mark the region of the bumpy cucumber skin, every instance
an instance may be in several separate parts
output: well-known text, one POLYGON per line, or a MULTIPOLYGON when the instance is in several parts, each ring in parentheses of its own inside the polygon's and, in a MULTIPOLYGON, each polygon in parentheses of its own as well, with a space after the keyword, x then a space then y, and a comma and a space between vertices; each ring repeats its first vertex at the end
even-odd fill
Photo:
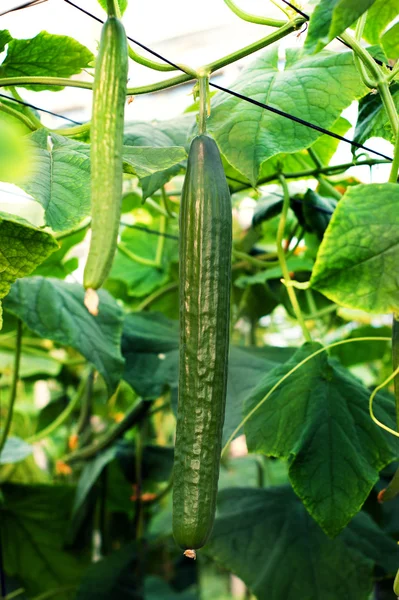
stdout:
POLYGON ((128 48, 125 30, 121 22, 116 17, 109 17, 103 26, 98 56, 96 64, 93 92, 93 105, 91 129, 91 191, 92 215, 90 248, 84 274, 84 288, 98 289, 104 282, 111 268, 116 248, 121 208, 123 173, 122 155, 124 114, 128 71, 128 48))
POLYGON ((197 549, 205 544, 212 530, 215 513, 226 395, 229 335, 231 271, 232 229, 231 199, 218 148, 213 139, 204 134, 193 139, 190 149, 180 212, 180 350, 178 411, 174 465, 173 508, 173 531, 176 542, 184 549, 197 549))

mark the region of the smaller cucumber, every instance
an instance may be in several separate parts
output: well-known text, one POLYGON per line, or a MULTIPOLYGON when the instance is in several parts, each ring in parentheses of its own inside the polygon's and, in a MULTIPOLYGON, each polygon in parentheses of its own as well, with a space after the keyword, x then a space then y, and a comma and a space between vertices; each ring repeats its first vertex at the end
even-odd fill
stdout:
POLYGON ((105 281, 111 268, 116 248, 120 219, 123 176, 123 163, 122 159, 124 112, 128 70, 128 48, 125 30, 121 22, 114 16, 110 16, 103 25, 98 57, 96 63, 93 91, 93 103, 91 133, 91 213, 92 217, 90 249, 84 273, 84 285, 86 289, 98 289, 105 281))

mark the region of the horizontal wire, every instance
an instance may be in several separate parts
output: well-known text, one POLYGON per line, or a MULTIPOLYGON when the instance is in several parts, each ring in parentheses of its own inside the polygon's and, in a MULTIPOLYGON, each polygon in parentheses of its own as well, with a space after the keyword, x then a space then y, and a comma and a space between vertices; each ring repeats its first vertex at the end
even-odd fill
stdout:
MULTIPOLYGON (((247 96, 238 93, 229 88, 218 85, 210 81, 209 85, 217 89, 225 92, 242 100, 257 106, 319 132, 349 144, 359 149, 365 150, 392 162, 393 158, 340 135, 281 110, 255 100, 247 96)), ((158 53, 152 50, 146 46, 127 36, 130 41, 137 44, 142 48, 177 69, 187 74, 185 70, 180 66, 167 59, 158 53)), ((101 23, 104 22, 97 17, 70 0, 64 0, 64 1, 83 13, 101 23)), ((295 7, 285 0, 282 0, 287 4, 296 10, 303 18, 310 19, 307 15, 295 7)))
POLYGON ((36 110, 59 118, 67 121, 76 125, 82 125, 82 123, 60 114, 52 112, 52 111, 45 109, 39 107, 30 103, 8 96, 4 94, 0 93, 0 97, 15 103, 32 108, 36 110))
POLYGON ((27 8, 31 7, 36 6, 45 2, 49 0, 32 0, 28 2, 26 2, 23 4, 12 8, 0 13, 0 17, 13 12, 27 8))
POLYGON ((363 149, 390 161, 394 160, 393 158, 347 138, 317 125, 311 123, 300 118, 263 103, 251 98, 245 96, 228 88, 210 82, 209 85, 215 88, 230 94, 238 98, 265 109, 266 110, 288 119, 329 136, 352 145, 359 149, 363 149))
MULTIPOLYGON (((140 47, 151 54, 178 70, 182 71, 183 73, 188 74, 182 67, 174 63, 168 59, 164 57, 155 51, 149 48, 137 40, 127 35, 127 39, 140 47)), ((100 18, 91 13, 85 9, 76 4, 70 0, 63 0, 68 4, 100 23, 104 25, 104 21, 100 18)))
POLYGON ((161 232, 156 230, 150 229, 146 227, 138 225, 130 224, 121 221, 121 225, 151 234, 156 235, 175 240, 179 240, 178 236, 161 232))

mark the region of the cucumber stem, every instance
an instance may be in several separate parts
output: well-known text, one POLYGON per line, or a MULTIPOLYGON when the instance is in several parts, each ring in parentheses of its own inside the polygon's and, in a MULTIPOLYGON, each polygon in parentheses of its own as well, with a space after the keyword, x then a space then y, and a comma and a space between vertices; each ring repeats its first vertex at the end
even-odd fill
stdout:
POLYGON ((120 11, 118 3, 118 0, 107 0, 107 11, 108 17, 112 17, 119 18, 120 16, 120 11))
POLYGON ((198 77, 199 93, 199 118, 198 122, 199 128, 199 134, 202 135, 206 134, 206 122, 209 112, 209 105, 208 101, 209 93, 209 77, 207 73, 200 72, 198 77))

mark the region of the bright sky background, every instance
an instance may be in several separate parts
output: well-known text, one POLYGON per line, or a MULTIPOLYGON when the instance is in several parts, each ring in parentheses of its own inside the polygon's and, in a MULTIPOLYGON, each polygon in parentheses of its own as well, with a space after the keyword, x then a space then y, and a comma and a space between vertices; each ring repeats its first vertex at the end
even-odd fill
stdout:
MULTIPOLYGON (((267 35, 274 29, 244 22, 231 12, 222 0, 202 0, 198 2, 183 0, 131 0, 123 19, 128 34, 174 61, 196 67, 214 60, 267 35)), ((31 38, 43 30, 56 34, 71 35, 91 49, 95 54, 100 35, 101 25, 61 0, 49 0, 43 4, 0 17, 0 29, 9 29, 14 37, 31 38)), ((126 107, 126 120, 167 119, 178 115, 193 101, 190 92, 193 85, 189 85, 154 94, 136 97, 133 103, 126 107)), ((68 88, 61 92, 30 92, 20 90, 24 98, 37 105, 71 117, 79 121, 89 120, 91 111, 91 91, 68 88)), ((129 75, 130 86, 142 85, 173 76, 174 73, 162 73, 131 63, 129 75)), ((249 12, 276 18, 283 19, 285 15, 269 0, 241 0, 239 4, 249 12)), ((243 65, 254 59, 250 57, 224 69, 218 76, 223 85, 232 85, 243 65)), ((103 19, 105 14, 96 0, 72 0, 103 19)), ((352 160, 350 145, 341 143, 333 162, 337 164, 352 160)), ((382 165, 373 168, 372 182, 387 181, 390 167, 382 165)), ((392 154, 392 146, 383 140, 369 140, 368 145, 388 154, 392 154)), ((303 36, 298 38, 296 31, 282 41, 283 46, 302 46, 303 36)), ((370 169, 366 168, 353 170, 356 176, 366 182, 370 181, 370 169)), ((22 0, 1 0, 1 11, 22 4, 22 0)), ((51 127, 63 126, 65 122, 43 115, 43 122, 51 127)), ((353 124, 356 119, 356 105, 344 111, 344 116, 353 124)), ((0 183, 0 202, 5 198, 1 191, 9 187, 0 183)), ((352 130, 346 135, 353 136, 352 130)), ((7 210, 3 203, 0 208, 7 210)))

